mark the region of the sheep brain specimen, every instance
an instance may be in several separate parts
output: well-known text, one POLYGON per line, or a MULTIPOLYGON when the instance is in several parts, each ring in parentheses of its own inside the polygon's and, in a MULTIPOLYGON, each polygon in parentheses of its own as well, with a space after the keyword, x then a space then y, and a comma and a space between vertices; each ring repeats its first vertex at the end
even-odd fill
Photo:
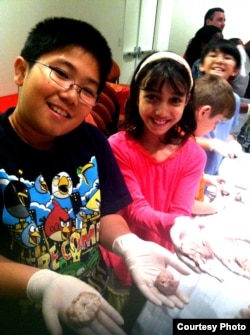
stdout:
POLYGON ((159 289, 160 292, 166 295, 171 295, 175 293, 179 284, 179 281, 174 280, 174 278, 172 274, 168 271, 166 270, 162 270, 157 277, 155 282, 155 286, 159 289))
POLYGON ((83 292, 79 294, 77 298, 72 301, 72 303, 66 312, 69 322, 75 327, 82 327, 87 325, 90 324, 95 317, 99 310, 101 306, 101 298, 96 294, 89 292, 83 292))

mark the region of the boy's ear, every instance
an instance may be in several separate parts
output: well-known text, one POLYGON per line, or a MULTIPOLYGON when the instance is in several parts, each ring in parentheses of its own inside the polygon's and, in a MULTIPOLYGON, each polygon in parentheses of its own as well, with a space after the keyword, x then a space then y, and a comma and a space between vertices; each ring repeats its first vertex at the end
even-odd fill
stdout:
POLYGON ((210 118, 211 113, 211 109, 212 109, 210 105, 203 105, 199 106, 196 110, 196 117, 197 121, 201 120, 205 118, 210 118))
POLYGON ((18 56, 14 62, 14 69, 15 73, 14 78, 14 82, 15 82, 17 86, 22 86, 25 76, 26 72, 28 69, 28 64, 26 60, 23 57, 19 56, 18 56))

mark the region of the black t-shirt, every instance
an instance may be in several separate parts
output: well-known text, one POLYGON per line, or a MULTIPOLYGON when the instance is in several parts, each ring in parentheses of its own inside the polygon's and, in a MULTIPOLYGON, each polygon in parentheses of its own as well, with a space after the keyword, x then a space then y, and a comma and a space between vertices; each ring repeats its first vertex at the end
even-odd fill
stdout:
POLYGON ((100 217, 109 214, 115 213, 132 201, 106 137, 96 127, 85 123, 70 133, 58 139, 53 149, 49 151, 37 150, 20 139, 12 128, 8 120, 8 115, 13 111, 11 109, 0 116, 0 254, 16 261, 40 268, 47 268, 62 274, 69 274, 77 277, 89 283, 103 294, 107 281, 107 273, 98 246, 100 217))

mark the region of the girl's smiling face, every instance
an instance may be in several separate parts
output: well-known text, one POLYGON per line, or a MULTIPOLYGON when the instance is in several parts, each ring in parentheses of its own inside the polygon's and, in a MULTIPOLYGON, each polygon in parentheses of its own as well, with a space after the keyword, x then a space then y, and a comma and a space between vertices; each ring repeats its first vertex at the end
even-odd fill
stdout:
POLYGON ((211 74, 218 75, 222 77, 228 81, 233 78, 237 75, 239 70, 238 70, 235 58, 229 54, 223 52, 218 49, 214 50, 216 51, 212 51, 208 52, 203 61, 200 65, 200 71, 204 72, 206 74, 211 74))
POLYGON ((139 99, 138 104, 140 117, 142 118, 144 125, 144 135, 148 134, 152 137, 156 137, 160 138, 172 127, 181 119, 185 106, 188 102, 188 98, 187 94, 178 92, 177 94, 169 84, 166 83, 162 85, 161 90, 150 90, 140 89, 139 94, 139 99))

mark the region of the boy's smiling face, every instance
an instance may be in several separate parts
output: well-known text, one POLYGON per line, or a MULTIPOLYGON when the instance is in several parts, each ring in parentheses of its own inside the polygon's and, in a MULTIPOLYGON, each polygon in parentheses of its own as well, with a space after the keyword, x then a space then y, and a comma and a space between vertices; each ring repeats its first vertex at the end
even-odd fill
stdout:
MULTIPOLYGON (((11 122, 18 134, 25 140, 36 147, 43 146, 42 143, 51 142, 57 137, 65 134, 71 131, 80 125, 92 108, 80 100, 77 86, 74 86, 70 89, 65 89, 60 86, 50 78, 50 73, 51 69, 39 63, 31 63, 32 67, 21 57, 18 57, 15 62, 15 82, 19 87, 19 97, 18 104, 14 112, 11 116, 11 122)), ((76 46, 70 46, 70 47, 44 55, 37 60, 38 61, 61 70, 72 77, 77 85, 88 89, 95 94, 98 92, 99 84, 99 69, 97 61, 92 55, 81 48, 76 46)))
POLYGON ((218 75, 222 77, 228 81, 237 75, 239 70, 237 67, 236 61, 234 57, 221 51, 217 49, 218 50, 208 52, 203 61, 200 65, 200 71, 206 74, 211 74, 218 75))

